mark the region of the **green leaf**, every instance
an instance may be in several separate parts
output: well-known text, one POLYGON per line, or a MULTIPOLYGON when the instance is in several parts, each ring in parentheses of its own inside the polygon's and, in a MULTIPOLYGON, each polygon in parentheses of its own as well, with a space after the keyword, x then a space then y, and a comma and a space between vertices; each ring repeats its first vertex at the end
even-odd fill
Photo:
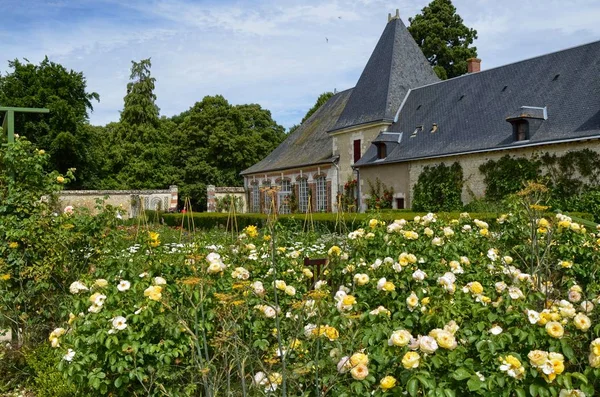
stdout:
POLYGON ((468 378, 471 377, 472 374, 467 370, 463 367, 459 367, 452 375, 452 377, 457 380, 463 380, 468 378))
POLYGON ((527 397, 525 392, 522 388, 518 388, 514 390, 514 391, 517 397, 527 397))
POLYGON ((407 385, 407 389, 410 396, 417 396, 419 388, 418 389, 419 382, 417 378, 412 378, 408 381, 407 385))

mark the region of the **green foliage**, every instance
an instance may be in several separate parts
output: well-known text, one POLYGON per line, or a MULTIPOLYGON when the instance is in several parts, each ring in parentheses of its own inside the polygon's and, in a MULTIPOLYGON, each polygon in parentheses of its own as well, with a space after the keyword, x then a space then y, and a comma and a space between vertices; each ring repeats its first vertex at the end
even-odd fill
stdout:
POLYGON ((462 167, 457 161, 450 166, 447 166, 443 163, 436 166, 426 166, 418 177, 418 180, 413 189, 413 194, 412 209, 416 211, 428 211, 432 212, 460 210, 463 206, 461 197, 463 184, 464 184, 462 167))
POLYGON ((386 185, 377 177, 374 184, 371 180, 368 180, 369 188, 369 197, 367 200, 367 208, 371 210, 388 209, 392 209, 393 197, 393 188, 388 189, 386 185))
POLYGON ((483 164, 479 168, 480 172, 484 175, 484 181, 486 185, 486 190, 485 195, 488 200, 495 201, 501 201, 509 195, 515 193, 524 187, 525 182, 538 180, 540 173, 540 162, 520 157, 513 157, 509 155, 505 155, 497 161, 491 160, 483 164))
POLYGON ((175 183, 180 187, 181 197, 190 197, 192 203, 196 209, 206 209, 206 185, 211 184, 219 186, 241 186, 242 180, 239 173, 268 155, 285 137, 284 128, 273 121, 270 112, 256 104, 232 106, 222 95, 212 97, 208 95, 190 109, 173 134, 175 140, 174 145, 176 155, 173 163, 177 170, 175 183))
POLYGON ((19 336, 21 343, 30 344, 45 338, 46 332, 55 322, 57 317, 64 315, 61 303, 72 279, 93 267, 94 260, 105 244, 112 244, 113 240, 105 238, 106 228, 115 227, 115 212, 110 210, 94 217, 86 213, 73 218, 69 213, 53 214, 54 195, 73 177, 69 171, 64 177, 55 171, 48 173, 44 170, 50 156, 43 151, 35 149, 34 145, 23 138, 18 138, 16 142, 0 149, 0 274, 5 280, 0 286, 0 322, 12 327, 14 340, 19 336))
MULTIPOLYGON (((93 148, 93 137, 88 128, 88 111, 93 110, 92 101, 99 100, 99 95, 94 92, 90 93, 86 92, 86 80, 82 73, 67 69, 62 65, 52 62, 47 57, 38 65, 15 60, 8 63, 12 71, 0 77, 0 102, 3 106, 24 107, 44 107, 50 109, 50 114, 22 113, 15 113, 15 132, 26 137, 41 149, 45 149, 50 154, 49 167, 63 173, 72 168, 76 168, 80 179, 86 179, 92 176, 97 165, 93 148)), ((81 182, 72 182, 70 186, 81 186, 81 182)))
POLYGON ((61 358, 56 351, 46 344, 43 344, 25 355, 27 364, 32 373, 32 381, 30 387, 31 391, 34 392, 36 397, 68 397, 76 395, 76 390, 74 385, 64 378, 62 374, 57 368, 61 358))
POLYGON ((527 181, 540 181, 546 184, 550 190, 550 195, 548 203, 552 208, 571 211, 586 211, 598 214, 597 209, 600 209, 597 192, 600 187, 600 154, 588 149, 571 151, 561 156, 551 155, 547 152, 531 159, 506 155, 496 161, 491 160, 481 165, 479 169, 484 176, 486 187, 485 200, 492 203, 498 203, 514 193, 522 189, 527 181))
POLYGON ((467 72, 467 59, 477 56, 477 48, 471 46, 477 37, 477 31, 464 25, 462 18, 456 13, 456 9, 450 0, 433 0, 429 5, 423 8, 421 12, 413 18, 409 18, 410 25, 408 29, 441 80, 459 76, 467 72))
POLYGON ((151 60, 148 58, 138 62, 132 61, 130 81, 127 85, 127 93, 124 99, 124 107, 121 113, 121 122, 131 126, 150 125, 157 128, 159 117, 159 109, 155 103, 156 99, 154 92, 156 79, 151 76, 151 60))

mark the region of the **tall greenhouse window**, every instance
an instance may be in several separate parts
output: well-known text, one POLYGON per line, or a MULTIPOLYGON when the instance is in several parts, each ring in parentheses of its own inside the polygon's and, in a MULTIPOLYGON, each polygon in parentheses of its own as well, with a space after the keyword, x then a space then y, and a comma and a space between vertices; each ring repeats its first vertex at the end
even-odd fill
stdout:
POLYGON ((289 200, 292 192, 291 189, 291 180, 281 180, 281 188, 278 194, 279 196, 279 213, 284 214, 290 214, 290 207, 289 200))
POLYGON ((301 179, 298 183, 299 190, 298 195, 299 195, 298 199, 298 203, 300 212, 306 212, 308 209, 308 184, 306 179, 301 179))
POLYGON ((319 177, 316 181, 316 212, 327 212, 327 199, 326 178, 324 177, 319 177))
POLYGON ((254 185, 252 191, 252 212, 256 213, 260 212, 260 190, 258 185, 254 185))
POLYGON ((264 201, 264 205, 263 212, 267 214, 270 214, 272 210, 272 203, 273 199, 271 186, 267 184, 266 183, 263 187, 264 201))

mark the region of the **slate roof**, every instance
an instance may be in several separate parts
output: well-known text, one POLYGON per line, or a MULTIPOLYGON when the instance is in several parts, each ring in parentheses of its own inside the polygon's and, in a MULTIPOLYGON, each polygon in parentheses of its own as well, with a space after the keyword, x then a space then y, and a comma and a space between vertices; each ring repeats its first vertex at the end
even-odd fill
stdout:
POLYGON ((319 164, 332 162, 336 159, 332 154, 332 145, 331 138, 327 132, 337 121, 353 90, 351 89, 335 94, 282 142, 279 146, 264 159, 240 173, 243 175, 294 168, 314 164, 319 164))
POLYGON ((376 160, 377 149, 373 144, 354 166, 377 165, 480 151, 515 148, 521 146, 545 144, 567 140, 574 140, 600 136, 600 41, 588 44, 476 73, 466 75, 411 90, 399 112, 398 121, 389 127, 388 131, 403 132, 402 141, 382 160, 376 160), (528 141, 514 142, 512 125, 506 119, 522 116, 530 119, 530 136, 528 141), (546 108, 547 119, 543 120, 544 112, 530 107, 546 108), (411 138, 417 126, 423 126, 422 130, 411 138), (439 127, 435 133, 430 132, 434 123, 439 127))
POLYGON ((416 87, 439 81, 431 66, 410 34, 401 19, 397 18, 388 22, 367 64, 360 77, 344 110, 332 130, 336 130, 348 127, 376 121, 387 121, 392 122, 397 111, 409 88, 416 87))

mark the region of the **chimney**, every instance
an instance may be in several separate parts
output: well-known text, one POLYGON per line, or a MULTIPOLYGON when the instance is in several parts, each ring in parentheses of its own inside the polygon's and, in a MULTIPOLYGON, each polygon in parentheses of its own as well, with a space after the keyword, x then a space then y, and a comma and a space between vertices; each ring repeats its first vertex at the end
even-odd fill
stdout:
POLYGON ((467 59, 467 73, 476 73, 480 72, 481 60, 482 59, 474 58, 471 58, 467 59))

